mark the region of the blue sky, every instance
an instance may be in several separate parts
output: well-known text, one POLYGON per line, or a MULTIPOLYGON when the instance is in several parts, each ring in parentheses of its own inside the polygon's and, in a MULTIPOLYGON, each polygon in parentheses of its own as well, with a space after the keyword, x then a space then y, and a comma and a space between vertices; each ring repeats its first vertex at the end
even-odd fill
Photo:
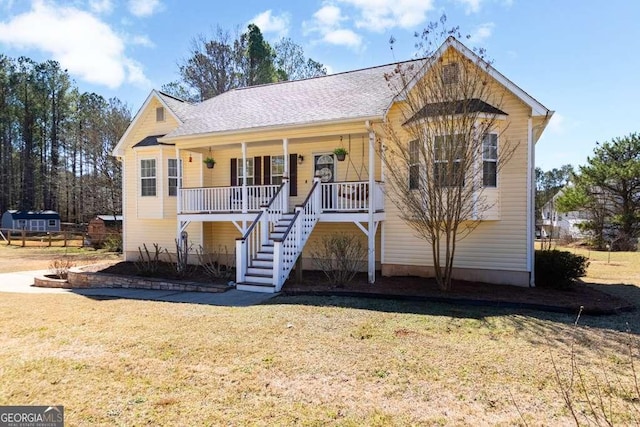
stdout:
POLYGON ((448 24, 460 26, 463 33, 472 35, 471 40, 462 40, 467 45, 485 47, 499 71, 556 113, 536 148, 537 165, 546 170, 567 163, 584 164, 596 141, 604 141, 640 130, 640 71, 640 1, 612 0, 607 3, 575 0, 360 0, 251 1, 145 0, 0 0, 0 53, 14 57, 25 55, 39 61, 54 59, 67 69, 81 90, 95 92, 107 97, 115 96, 128 103, 135 113, 151 90, 177 78, 177 63, 187 56, 192 39, 199 34, 210 35, 217 24, 228 30, 244 29, 249 22, 256 22, 271 43, 286 35, 303 46, 307 55, 325 64, 332 73, 410 59, 414 54, 414 33, 446 12, 448 24), (396 39, 393 54, 387 45, 390 35, 396 39))

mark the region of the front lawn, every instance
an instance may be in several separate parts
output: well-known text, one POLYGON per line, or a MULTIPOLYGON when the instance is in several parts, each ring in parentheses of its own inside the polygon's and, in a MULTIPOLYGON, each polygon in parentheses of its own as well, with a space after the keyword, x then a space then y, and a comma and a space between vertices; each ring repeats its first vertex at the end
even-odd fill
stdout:
MULTIPOLYGON (((592 394, 611 381, 611 390, 605 390, 605 399, 612 398, 611 416, 618 424, 630 423, 633 404, 632 379, 626 345, 630 337, 634 345, 634 360, 638 363, 638 337, 620 333, 626 322, 637 320, 635 312, 612 317, 582 319, 591 327, 573 328, 572 316, 529 311, 517 313, 501 309, 460 307, 454 305, 329 297, 279 297, 264 305, 244 308, 108 299, 92 299, 74 295, 35 295, 3 294, 0 303, 0 404, 64 405, 68 425, 453 425, 567 425, 572 419, 560 397, 552 355, 563 382, 569 376, 571 348, 575 340, 574 357, 592 394)), ((574 398, 579 412, 588 406, 577 385, 574 398)))

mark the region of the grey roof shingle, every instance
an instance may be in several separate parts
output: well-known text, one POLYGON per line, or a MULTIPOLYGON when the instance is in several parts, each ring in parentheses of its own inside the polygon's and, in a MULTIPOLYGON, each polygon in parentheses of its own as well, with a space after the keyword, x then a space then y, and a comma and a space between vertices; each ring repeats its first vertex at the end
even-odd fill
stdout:
MULTIPOLYGON (((201 103, 192 106, 184 123, 168 134, 168 138, 210 133, 236 131, 275 126, 286 126, 373 117, 382 117, 396 95, 385 78, 385 73, 391 73, 397 64, 382 66, 302 80, 263 85, 231 90, 201 103)), ((421 64, 419 60, 414 62, 421 64)))
POLYGON ((193 110, 195 106, 188 102, 177 98, 162 92, 158 91, 158 95, 182 122, 186 121, 193 110))
POLYGON ((157 139, 166 136, 164 135, 151 135, 153 136, 148 136, 144 138, 133 146, 132 148, 133 148, 162 145, 171 145, 173 144, 160 143, 157 139))
POLYGON ((470 99, 448 102, 431 103, 427 104, 411 118, 408 122, 418 119, 443 115, 459 114, 482 113, 498 115, 508 115, 507 113, 477 98, 470 99))

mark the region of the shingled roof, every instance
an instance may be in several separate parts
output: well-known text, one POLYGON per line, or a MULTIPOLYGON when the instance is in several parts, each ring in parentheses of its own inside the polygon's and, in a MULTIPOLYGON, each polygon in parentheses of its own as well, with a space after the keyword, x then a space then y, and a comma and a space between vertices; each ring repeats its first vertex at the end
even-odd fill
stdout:
POLYGON ((158 95, 172 112, 182 121, 186 121, 192 111, 193 111, 194 105, 188 102, 172 96, 162 92, 158 91, 157 93, 158 95))
MULTIPOLYGON (((336 121, 376 118, 382 118, 396 94, 389 86, 384 74, 391 73, 397 64, 376 67, 302 80, 277 83, 231 90, 201 103, 192 106, 189 115, 182 125, 166 135, 167 139, 192 135, 245 130, 275 126, 282 127, 336 121)), ((419 60, 414 62, 421 64, 419 60)))

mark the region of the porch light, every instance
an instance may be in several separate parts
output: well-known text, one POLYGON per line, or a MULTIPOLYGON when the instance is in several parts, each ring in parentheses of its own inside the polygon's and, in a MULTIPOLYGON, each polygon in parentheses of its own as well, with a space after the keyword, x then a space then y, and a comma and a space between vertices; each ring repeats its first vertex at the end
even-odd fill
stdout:
POLYGON ((304 156, 300 154, 298 154, 297 158, 299 166, 300 165, 302 164, 304 160, 304 156))
POLYGON ((188 161, 190 164, 192 161, 192 156, 190 153, 188 161))

